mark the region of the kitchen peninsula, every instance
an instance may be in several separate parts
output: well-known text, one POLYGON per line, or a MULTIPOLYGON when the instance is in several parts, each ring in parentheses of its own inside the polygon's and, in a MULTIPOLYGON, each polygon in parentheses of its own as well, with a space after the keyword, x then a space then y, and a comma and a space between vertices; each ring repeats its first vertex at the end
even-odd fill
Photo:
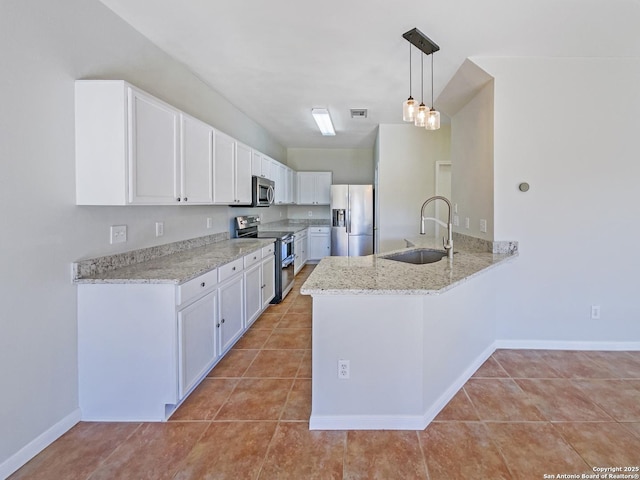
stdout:
MULTIPOLYGON (((462 235, 455 235, 454 258, 423 265, 410 264, 383 258, 395 252, 359 257, 329 257, 322 260, 302 287, 300 293, 313 296, 313 360, 311 429, 423 429, 493 351, 495 336, 495 295, 490 278, 492 269, 518 256, 515 242, 487 242, 462 235)), ((439 248, 439 242, 419 236, 406 242, 412 247, 439 248)))

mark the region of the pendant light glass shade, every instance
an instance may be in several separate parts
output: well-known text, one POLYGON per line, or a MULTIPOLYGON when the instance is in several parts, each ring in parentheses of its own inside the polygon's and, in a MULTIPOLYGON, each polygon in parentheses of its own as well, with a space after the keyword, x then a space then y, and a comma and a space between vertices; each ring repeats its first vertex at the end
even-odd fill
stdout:
POLYGON ((403 121, 408 122, 413 122, 415 119, 416 110, 417 108, 415 100, 410 96, 403 104, 403 121))
POLYGON ((417 112, 415 118, 414 125, 418 127, 425 127, 426 123, 425 124, 428 111, 426 106, 422 103, 418 106, 417 112))
POLYGON ((434 91, 433 72, 433 53, 431 56, 431 107, 427 115, 425 126, 426 130, 438 130, 440 127, 440 113, 434 109, 434 96, 433 89, 434 91))
POLYGON ((427 114, 425 126, 426 130, 436 130, 440 128, 440 113, 434 109, 432 107, 427 114))

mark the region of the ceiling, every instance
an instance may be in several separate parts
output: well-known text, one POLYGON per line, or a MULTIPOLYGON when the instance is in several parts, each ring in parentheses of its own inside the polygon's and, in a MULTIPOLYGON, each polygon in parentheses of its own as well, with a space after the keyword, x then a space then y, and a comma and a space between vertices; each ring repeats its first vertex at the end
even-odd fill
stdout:
MULTIPOLYGON (((442 49, 434 55, 434 89, 436 98, 468 56, 532 56, 575 57, 640 56, 640 0, 325 0, 321 2, 280 0, 100 0, 109 8, 158 46, 187 67, 273 135, 286 148, 372 148, 377 125, 381 123, 401 123, 401 105, 409 93, 409 44, 401 35, 416 26, 442 49), (336 137, 322 137, 309 113, 313 107, 324 107, 330 110, 337 132, 336 137), (350 108, 368 108, 368 119, 350 119, 350 108)), ((420 54, 413 48, 413 97, 420 100, 420 54)), ((425 104, 430 105, 430 57, 425 57, 425 104)))

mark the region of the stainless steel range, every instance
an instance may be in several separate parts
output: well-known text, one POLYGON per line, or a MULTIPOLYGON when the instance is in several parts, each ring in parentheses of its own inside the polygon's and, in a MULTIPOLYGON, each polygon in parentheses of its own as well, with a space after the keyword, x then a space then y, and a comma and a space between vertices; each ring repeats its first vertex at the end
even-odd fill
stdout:
POLYGON ((236 238, 275 238, 275 245, 276 265, 281 267, 276 269, 275 276, 275 296, 271 303, 273 304, 280 303, 293 287, 294 279, 294 238, 293 233, 281 231, 270 231, 266 232, 258 231, 258 227, 260 224, 260 216, 239 216, 235 218, 236 228, 236 238))

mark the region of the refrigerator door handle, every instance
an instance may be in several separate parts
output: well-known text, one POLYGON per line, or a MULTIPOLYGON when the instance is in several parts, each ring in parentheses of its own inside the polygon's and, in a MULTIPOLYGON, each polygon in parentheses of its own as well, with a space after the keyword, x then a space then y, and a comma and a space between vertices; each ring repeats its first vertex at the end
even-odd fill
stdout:
POLYGON ((351 233, 351 200, 350 193, 348 190, 347 195, 347 201, 346 218, 346 233, 349 234, 351 233))

